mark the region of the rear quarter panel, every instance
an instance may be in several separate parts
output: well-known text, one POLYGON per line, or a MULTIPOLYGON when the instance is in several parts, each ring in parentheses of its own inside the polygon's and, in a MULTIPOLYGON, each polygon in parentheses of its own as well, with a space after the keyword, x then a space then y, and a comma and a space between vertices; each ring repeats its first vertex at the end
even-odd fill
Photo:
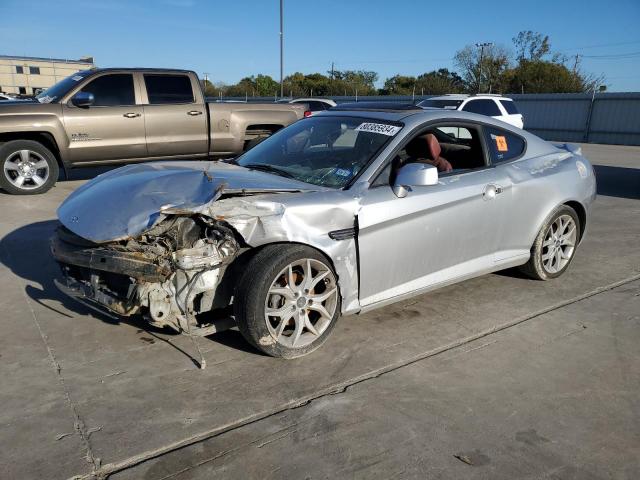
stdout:
POLYGON ((288 104, 218 103, 210 102, 208 106, 210 118, 210 128, 211 142, 210 153, 214 155, 237 154, 243 151, 247 127, 254 125, 273 125, 281 129, 304 117, 304 105, 288 104))
POLYGON ((596 194, 596 184, 593 170, 587 159, 579 155, 553 148, 553 152, 495 167, 503 170, 511 181, 510 204, 509 213, 503 230, 502 247, 498 260, 529 251, 542 225, 547 218, 558 206, 571 202, 576 202, 584 208, 588 222, 589 211, 596 194))

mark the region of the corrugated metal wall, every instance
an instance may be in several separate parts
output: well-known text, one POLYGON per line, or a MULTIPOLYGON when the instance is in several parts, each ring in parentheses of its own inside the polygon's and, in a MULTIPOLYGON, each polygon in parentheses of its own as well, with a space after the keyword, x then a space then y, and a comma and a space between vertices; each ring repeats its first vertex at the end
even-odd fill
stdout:
POLYGON ((563 141, 631 145, 640 145, 640 93, 599 93, 594 96, 590 94, 538 94, 512 95, 525 119, 525 128, 545 139, 563 141))
MULTIPOLYGON (((598 93, 594 96, 589 93, 563 94, 517 94, 511 95, 525 119, 525 129, 547 140, 574 142, 633 145, 640 145, 640 91, 629 93, 598 93)), ((358 96, 358 101, 416 102, 429 96, 358 96)), ((356 101, 356 96, 337 96, 332 98, 339 103, 356 101)), ((249 101, 274 101, 273 97, 249 98, 249 101)), ((238 101, 244 98, 233 98, 238 101)))

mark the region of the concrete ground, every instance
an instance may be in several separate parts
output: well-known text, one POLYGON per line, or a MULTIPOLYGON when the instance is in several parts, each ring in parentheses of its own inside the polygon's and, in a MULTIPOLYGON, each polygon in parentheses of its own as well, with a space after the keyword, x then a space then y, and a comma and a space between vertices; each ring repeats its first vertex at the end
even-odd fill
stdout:
POLYGON ((587 235, 570 269, 561 279, 545 283, 528 280, 511 271, 480 277, 364 315, 342 319, 326 344, 311 356, 293 361, 272 359, 256 352, 233 330, 199 340, 208 365, 204 372, 195 367, 191 357, 194 350, 188 338, 146 328, 145 324, 115 322, 63 298, 51 283, 58 270, 48 254, 47 239, 53 232, 56 206, 92 172, 74 172, 76 180, 61 182, 47 194, 35 197, 0 196, 0 305, 4 335, 0 336, 0 478, 150 478, 349 478, 634 479, 640 476, 640 148, 587 145, 583 149, 596 166, 599 193, 587 235))

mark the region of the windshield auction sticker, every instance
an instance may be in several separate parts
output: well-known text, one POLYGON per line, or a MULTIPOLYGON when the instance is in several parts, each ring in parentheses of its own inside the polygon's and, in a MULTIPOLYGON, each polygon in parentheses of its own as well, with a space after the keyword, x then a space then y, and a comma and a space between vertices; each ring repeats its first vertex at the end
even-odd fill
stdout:
POLYGON ((362 131, 366 132, 377 133, 389 136, 394 136, 400 131, 401 127, 392 125, 376 123, 362 123, 354 130, 358 131, 362 131))

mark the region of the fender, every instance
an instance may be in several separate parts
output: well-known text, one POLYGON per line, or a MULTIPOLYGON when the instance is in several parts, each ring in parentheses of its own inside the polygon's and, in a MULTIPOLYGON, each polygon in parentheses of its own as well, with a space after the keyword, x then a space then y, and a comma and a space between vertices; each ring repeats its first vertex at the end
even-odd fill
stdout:
POLYGON ((4 106, 0 106, 0 138, 6 134, 11 134, 10 138, 20 138, 20 134, 25 134, 26 138, 41 133, 47 133, 53 138, 58 148, 58 153, 63 165, 67 163, 68 159, 69 145, 69 139, 63 124, 61 120, 62 116, 62 106, 57 104, 22 103, 4 106))

